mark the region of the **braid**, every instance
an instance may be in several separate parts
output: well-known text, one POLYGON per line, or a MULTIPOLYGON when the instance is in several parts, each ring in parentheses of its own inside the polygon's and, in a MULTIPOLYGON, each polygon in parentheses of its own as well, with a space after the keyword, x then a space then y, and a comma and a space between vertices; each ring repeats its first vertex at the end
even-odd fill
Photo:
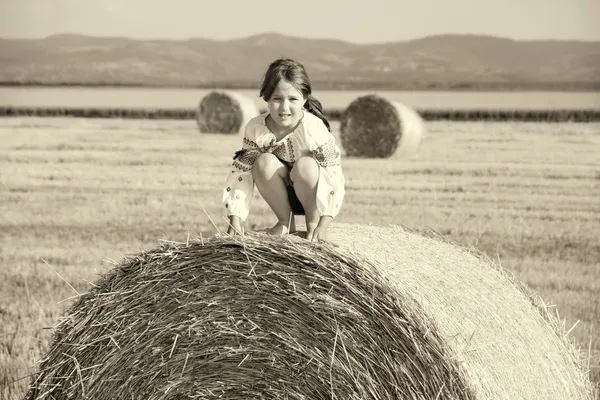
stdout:
POLYGON ((316 116, 321 119, 329 131, 331 131, 329 123, 323 112, 321 103, 313 96, 309 93, 306 103, 305 107, 308 111, 316 116))

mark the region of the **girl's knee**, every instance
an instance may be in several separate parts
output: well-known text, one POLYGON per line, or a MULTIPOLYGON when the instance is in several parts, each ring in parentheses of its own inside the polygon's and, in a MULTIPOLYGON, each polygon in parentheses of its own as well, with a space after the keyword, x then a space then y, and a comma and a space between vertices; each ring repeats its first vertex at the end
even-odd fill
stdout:
POLYGON ((273 175, 277 170, 283 166, 277 157, 270 153, 264 153, 260 155, 255 161, 251 171, 252 175, 255 176, 258 174, 263 175, 273 175))
POLYGON ((298 159, 295 163, 290 173, 290 177, 293 182, 296 182, 300 180, 310 182, 317 182, 319 175, 319 167, 315 159, 309 156, 305 156, 298 159))

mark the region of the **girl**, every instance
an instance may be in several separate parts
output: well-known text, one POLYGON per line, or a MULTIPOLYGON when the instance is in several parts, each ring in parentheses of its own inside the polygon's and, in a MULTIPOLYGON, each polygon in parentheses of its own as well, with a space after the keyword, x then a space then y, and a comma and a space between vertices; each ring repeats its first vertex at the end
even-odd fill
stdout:
POLYGON ((341 166, 341 153, 330 130, 329 122, 323 114, 321 103, 311 95, 311 84, 303 64, 291 59, 284 58, 273 61, 265 73, 260 89, 260 95, 267 103, 268 111, 250 120, 246 126, 241 150, 236 152, 225 185, 222 198, 229 220, 228 234, 242 233, 242 223, 248 218, 255 185, 277 218, 277 223, 266 232, 276 235, 296 232, 294 215, 304 215, 306 222, 306 238, 313 241, 326 240, 327 228, 340 209, 345 193, 345 182, 341 166))

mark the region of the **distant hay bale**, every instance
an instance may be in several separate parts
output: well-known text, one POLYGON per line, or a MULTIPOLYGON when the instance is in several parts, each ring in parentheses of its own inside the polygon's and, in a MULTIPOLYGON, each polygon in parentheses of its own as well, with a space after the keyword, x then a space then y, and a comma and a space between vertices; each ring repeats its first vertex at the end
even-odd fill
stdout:
POLYGON ((197 112, 196 118, 199 129, 201 133, 221 133, 236 134, 242 132, 247 122, 251 119, 259 114, 258 106, 249 98, 237 92, 225 91, 212 91, 205 95, 200 102, 197 112))
POLYGON ((77 300, 55 332, 53 340, 25 399, 91 398, 190 399, 421 399, 589 399, 590 385, 571 347, 509 277, 471 253, 446 243, 391 227, 333 224, 329 237, 341 247, 315 245, 294 236, 278 238, 261 234, 248 234, 244 237, 219 236, 182 243, 165 243, 157 248, 126 259, 108 273, 87 293, 77 300))
POLYGON ((412 153, 419 147, 424 131, 424 122, 420 115, 413 109, 401 103, 393 101, 379 95, 372 94, 358 97, 350 103, 341 115, 340 134, 340 139, 347 156, 351 157, 372 158, 387 158, 396 153, 406 155, 412 153))

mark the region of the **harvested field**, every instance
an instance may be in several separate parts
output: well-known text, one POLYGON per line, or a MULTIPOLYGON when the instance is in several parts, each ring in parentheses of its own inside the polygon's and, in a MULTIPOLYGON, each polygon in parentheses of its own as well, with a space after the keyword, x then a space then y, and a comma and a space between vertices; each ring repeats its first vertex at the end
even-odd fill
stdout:
MULTIPOLYGON (((184 241, 188 234, 210 236, 216 231, 211 220, 224 230, 218 199, 225 172, 240 138, 217 135, 198 135, 194 120, 170 121, 15 117, 0 119, 0 282, 0 325, 4 328, 0 340, 0 398, 21 399, 29 383, 27 376, 48 345, 52 329, 76 292, 86 292, 101 273, 113 266, 107 259, 119 260, 126 254, 156 246, 161 238, 184 241)), ((428 133, 417 155, 410 159, 393 158, 384 160, 343 159, 347 185, 347 197, 338 222, 400 224, 417 231, 433 230, 456 243, 474 246, 496 260, 557 308, 565 326, 588 359, 592 381, 600 382, 600 298, 600 251, 598 226, 600 187, 600 124, 563 123, 549 124, 509 122, 428 122, 428 133)), ((264 201, 256 201, 249 227, 264 227, 274 220, 264 201)))

